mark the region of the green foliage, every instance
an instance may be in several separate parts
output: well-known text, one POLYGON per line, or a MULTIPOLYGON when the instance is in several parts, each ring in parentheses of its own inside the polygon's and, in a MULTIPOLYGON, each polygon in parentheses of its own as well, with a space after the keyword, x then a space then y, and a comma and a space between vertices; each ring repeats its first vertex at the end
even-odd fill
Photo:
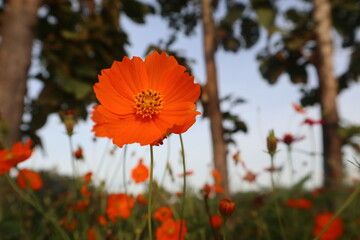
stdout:
POLYGON ((84 120, 87 116, 87 106, 96 102, 92 89, 95 82, 102 69, 109 68, 114 60, 121 60, 126 54, 125 47, 128 42, 127 35, 122 29, 119 23, 121 13, 123 13, 135 22, 144 24, 146 15, 154 12, 153 7, 135 0, 128 0, 121 2, 114 0, 90 1, 45 1, 40 8, 39 21, 37 31, 37 40, 36 48, 39 49, 40 69, 33 77, 41 81, 43 87, 37 98, 32 100, 26 108, 26 112, 32 117, 23 124, 23 132, 32 138, 36 143, 41 144, 40 138, 36 135, 36 131, 45 125, 48 115, 62 110, 71 109, 75 111, 78 118, 84 120))
MULTIPOLYGON (((275 41, 269 41, 269 44, 259 54, 258 59, 260 64, 259 69, 264 79, 273 84, 277 82, 280 76, 286 73, 292 83, 297 84, 301 83, 302 85, 307 83, 307 78, 308 66, 316 66, 315 53, 315 36, 313 30, 314 25, 312 19, 312 8, 299 9, 291 5, 283 12, 273 10, 273 6, 265 1, 254 1, 255 3, 259 2, 260 6, 267 6, 267 13, 258 14, 259 22, 271 23, 270 25, 262 24, 271 36, 275 30, 277 36, 275 41), (273 19, 276 12, 275 18, 279 18, 287 20, 283 26, 273 26, 274 22, 273 19)), ((343 48, 352 48, 352 53, 349 57, 349 62, 348 69, 338 77, 339 83, 339 91, 348 87, 351 82, 358 81, 360 75, 359 68, 360 64, 359 57, 359 43, 355 36, 357 31, 360 14, 359 9, 360 0, 351 0, 347 1, 330 1, 332 5, 332 20, 334 27, 341 37, 343 48)), ((315 105, 319 100, 319 90, 316 88, 310 89, 304 86, 300 89, 303 94, 301 101, 303 106, 315 105)))

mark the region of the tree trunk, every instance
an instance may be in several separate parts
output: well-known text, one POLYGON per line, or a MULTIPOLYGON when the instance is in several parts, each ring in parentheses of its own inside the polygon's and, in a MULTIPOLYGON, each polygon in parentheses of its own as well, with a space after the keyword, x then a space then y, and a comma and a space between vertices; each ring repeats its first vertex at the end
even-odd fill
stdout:
POLYGON ((331 18, 331 7, 328 0, 314 0, 314 5, 313 16, 315 23, 315 32, 317 44, 315 53, 316 55, 316 67, 319 81, 321 110, 323 122, 322 128, 323 142, 323 151, 324 155, 323 162, 324 175, 323 186, 334 190, 341 186, 343 176, 342 149, 342 141, 338 132, 339 120, 336 101, 338 92, 338 83, 333 70, 333 50, 331 34, 332 25, 331 18))
POLYGON ((211 1, 209 0, 201 0, 202 12, 203 33, 204 47, 204 52, 206 67, 206 73, 207 81, 204 87, 203 85, 202 99, 205 103, 206 108, 205 110, 210 120, 210 128, 212 136, 213 158, 215 168, 219 171, 222 176, 221 186, 225 189, 224 195, 229 195, 228 173, 226 157, 227 153, 227 148, 224 139, 224 134, 222 122, 222 114, 220 110, 220 103, 219 99, 217 78, 215 58, 216 45, 215 40, 215 29, 212 12, 211 1))
POLYGON ((3 17, 1 37, 0 52, 0 113, 7 123, 8 127, 8 136, 4 139, 5 145, 9 146, 20 139, 20 126, 24 109, 24 97, 26 93, 26 85, 31 59, 32 46, 35 32, 35 28, 37 24, 37 12, 40 4, 40 0, 9 0, 5 6, 5 12, 3 17))

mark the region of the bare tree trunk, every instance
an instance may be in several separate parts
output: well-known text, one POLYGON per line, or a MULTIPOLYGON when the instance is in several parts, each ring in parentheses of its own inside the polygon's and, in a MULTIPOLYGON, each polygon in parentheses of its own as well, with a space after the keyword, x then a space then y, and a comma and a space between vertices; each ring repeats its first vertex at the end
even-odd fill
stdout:
POLYGON ((322 129, 323 133, 323 147, 324 157, 323 161, 324 175, 324 186, 333 189, 338 188, 342 183, 343 172, 342 153, 342 140, 338 133, 339 119, 336 102, 338 91, 338 83, 335 77, 333 66, 333 48, 331 34, 332 25, 331 18, 331 7, 328 0, 314 0, 314 9, 313 16, 315 23, 315 31, 317 43, 316 56, 316 67, 319 81, 320 95, 320 100, 323 123, 322 129))
POLYGON ((0 112, 3 118, 7 121, 8 125, 9 134, 6 139, 8 146, 20 139, 20 126, 24 109, 24 98, 26 91, 26 84, 28 76, 28 72, 31 61, 31 54, 35 28, 37 24, 37 12, 40 4, 40 0, 10 0, 6 3, 1 35, 0 54, 0 112))
POLYGON ((207 83, 203 88, 203 99, 206 103, 208 116, 210 120, 210 127, 212 136, 213 158, 215 167, 221 174, 223 178, 222 182, 222 186, 225 190, 224 194, 229 195, 228 173, 226 157, 227 153, 226 144, 224 140, 224 134, 222 122, 222 114, 220 110, 220 104, 218 90, 217 76, 215 58, 216 45, 215 40, 215 29, 212 12, 211 1, 209 0, 201 0, 202 10, 203 35, 204 45, 204 51, 206 66, 207 83))

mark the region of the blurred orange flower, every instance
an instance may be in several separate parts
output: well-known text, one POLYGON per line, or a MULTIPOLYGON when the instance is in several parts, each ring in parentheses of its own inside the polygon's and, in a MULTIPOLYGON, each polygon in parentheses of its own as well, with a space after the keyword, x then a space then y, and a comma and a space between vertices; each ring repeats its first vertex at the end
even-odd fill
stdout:
POLYGON ((76 159, 80 160, 84 159, 83 152, 82 148, 81 148, 79 145, 77 149, 74 153, 75 160, 76 159))
POLYGON ((159 208, 155 211, 154 216, 154 218, 160 222, 164 222, 166 220, 170 218, 172 218, 172 210, 168 207, 164 206, 159 208))
POLYGON ((217 183, 221 183, 222 179, 222 177, 220 173, 217 169, 213 169, 211 172, 211 174, 213 177, 215 182, 217 183))
POLYGON ((106 208, 107 217, 113 222, 117 222, 117 217, 121 217, 123 219, 127 219, 131 214, 131 209, 134 207, 134 203, 133 198, 129 196, 124 193, 120 193, 118 194, 110 194, 107 199, 107 210, 106 208))
POLYGON ((90 200, 86 199, 81 199, 79 200, 78 200, 74 203, 70 204, 70 207, 69 208, 75 211, 84 211, 90 204, 90 200))
POLYGON ((292 103, 292 106, 295 111, 301 114, 306 114, 306 112, 303 107, 296 103, 292 103))
MULTIPOLYGON (((192 170, 188 170, 190 171, 186 171, 185 175, 186 173, 186 177, 187 176, 193 175, 194 173, 194 171, 192 170)), ((184 173, 180 173, 179 175, 178 173, 178 177, 184 177, 184 173)))
POLYGON ((70 219, 66 216, 65 216, 60 219, 60 226, 63 226, 67 231, 72 232, 77 228, 78 224, 78 222, 74 219, 70 219))
POLYGON ((83 180, 87 183, 91 182, 92 176, 92 172, 88 172, 83 176, 83 180))
POLYGON ((87 240, 97 240, 96 233, 96 231, 94 227, 89 228, 86 232, 87 240))
POLYGON ((15 143, 10 151, 6 150, 7 149, 0 150, 0 175, 3 174, 7 173, 10 169, 19 163, 28 159, 32 154, 34 149, 32 148, 31 147, 32 142, 29 138, 24 145, 20 142, 15 143))
POLYGON ((25 188, 30 187, 33 191, 39 190, 44 186, 43 181, 39 173, 36 172, 28 169, 23 169, 19 171, 17 178, 17 182, 18 186, 22 189, 27 189, 25 188))
POLYGON ((88 187, 87 185, 82 185, 80 189, 81 196, 85 197, 86 198, 90 198, 92 196, 92 192, 88 190, 90 189, 88 187))
POLYGON ((210 225, 211 223, 212 227, 217 228, 221 226, 223 222, 222 217, 219 215, 212 215, 210 219, 210 225))
POLYGON ((107 225, 107 221, 105 217, 106 216, 100 215, 98 217, 98 223, 102 226, 106 226, 107 225))
POLYGON ((215 184, 213 186, 212 184, 212 189, 214 192, 219 194, 224 193, 225 190, 224 189, 222 186, 215 184))
POLYGON ((103 137, 109 137, 117 145, 121 148, 124 144, 137 143, 141 145, 151 145, 158 144, 167 135, 171 133, 179 134, 187 131, 195 122, 195 116, 199 114, 196 110, 196 105, 194 104, 200 95, 200 85, 194 83, 194 78, 186 72, 186 68, 178 64, 176 60, 173 56, 168 56, 164 53, 153 52, 146 57, 145 61, 138 57, 133 57, 131 60, 125 56, 121 62, 115 61, 110 69, 103 70, 99 76, 99 82, 95 84, 94 89, 97 98, 101 104, 94 108, 93 117, 95 124, 93 130, 96 136, 103 137))
MULTIPOLYGON (((156 230, 156 239, 159 240, 179 240, 180 230, 181 219, 176 221, 171 218, 169 218, 160 225, 156 230)), ((187 228, 185 224, 185 220, 182 220, 183 221, 181 237, 181 240, 184 240, 187 232, 187 228)))
POLYGON ((143 159, 139 159, 139 162, 137 166, 133 169, 132 170, 131 176, 135 183, 140 183, 146 181, 149 177, 149 171, 148 167, 143 164, 143 159))
MULTIPOLYGON (((331 223, 329 227, 326 231, 320 238, 320 240, 336 240, 340 238, 343 234, 344 230, 342 219, 338 217, 336 217, 334 221, 331 223)), ((329 213, 320 213, 322 214, 318 214, 315 218, 315 224, 313 232, 314 237, 318 236, 333 216, 333 214, 329 213)))
POLYGON ((136 201, 141 204, 143 205, 147 205, 148 202, 144 194, 138 194, 136 197, 136 201))

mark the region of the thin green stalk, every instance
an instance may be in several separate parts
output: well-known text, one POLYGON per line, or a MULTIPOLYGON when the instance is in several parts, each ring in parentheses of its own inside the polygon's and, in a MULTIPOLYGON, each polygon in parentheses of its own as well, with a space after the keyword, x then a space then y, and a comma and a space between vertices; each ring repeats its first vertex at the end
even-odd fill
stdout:
POLYGON ((311 150, 312 162, 312 168, 313 172, 312 177, 314 185, 315 188, 316 186, 316 178, 315 180, 316 172, 316 159, 317 161, 316 154, 316 148, 315 137, 314 128, 311 126, 309 126, 309 132, 310 138, 309 138, 311 150))
POLYGON ((123 157, 123 185, 125 193, 127 194, 127 190, 126 177, 126 157, 127 149, 127 145, 124 146, 123 157))
POLYGON ((227 229, 226 225, 227 221, 227 217, 224 217, 223 232, 223 240, 226 240, 227 238, 227 229))
POLYGON ((323 229, 313 240, 319 240, 321 237, 328 229, 334 220, 346 209, 357 196, 360 192, 360 184, 359 184, 355 191, 347 198, 345 202, 336 212, 332 217, 328 223, 327 223, 323 229))
POLYGON ((290 185, 294 184, 294 170, 292 158, 292 150, 291 145, 288 145, 287 150, 288 159, 290 170, 290 178, 291 180, 290 185))
POLYGON ((98 175, 100 175, 101 170, 104 165, 103 163, 104 163, 105 156, 107 152, 109 144, 110 144, 110 140, 108 140, 105 146, 104 152, 103 153, 100 159, 100 162, 98 163, 96 168, 94 169, 96 170, 98 175))
POLYGON ((270 172, 271 180, 272 189, 274 192, 275 188, 274 174, 273 174, 275 169, 274 164, 274 154, 269 154, 270 156, 271 164, 271 168, 270 166, 271 170, 270 172))
MULTIPOLYGON (((120 158, 116 165, 114 169, 113 173, 109 181, 109 186, 111 186, 115 180, 116 175, 117 177, 117 173, 118 173, 121 166, 121 160, 120 158)), ((127 182, 124 182, 124 186, 126 183, 127 182)), ((126 178, 125 176, 124 178, 126 178)), ((126 145, 125 146, 126 148, 126 145)))
POLYGON ((171 150, 170 145, 171 147, 170 142, 170 138, 168 138, 167 145, 168 146, 166 160, 165 168, 162 176, 160 184, 160 188, 162 188, 164 184, 166 174, 168 170, 168 165, 170 161, 170 148, 171 150))
POLYGON ((179 134, 181 146, 182 163, 183 167, 183 188, 182 199, 180 217, 180 229, 179 238, 177 239, 181 240, 182 234, 183 223, 185 208, 186 189, 186 168, 185 153, 183 141, 182 136, 183 135, 179 134))
POLYGON ((152 226, 151 222, 152 218, 152 194, 153 176, 153 162, 154 158, 153 153, 153 146, 150 145, 150 174, 149 187, 148 204, 148 224, 149 240, 152 240, 152 226))
POLYGON ((16 193, 24 200, 29 204, 34 207, 37 211, 41 213, 44 217, 46 219, 53 224, 54 228, 58 231, 61 237, 65 240, 70 240, 70 238, 68 236, 58 224, 58 222, 52 217, 47 214, 42 208, 40 204, 34 201, 34 199, 32 199, 24 194, 21 189, 20 190, 16 184, 15 184, 13 180, 8 173, 7 175, 6 173, 6 177, 11 186, 16 193))

